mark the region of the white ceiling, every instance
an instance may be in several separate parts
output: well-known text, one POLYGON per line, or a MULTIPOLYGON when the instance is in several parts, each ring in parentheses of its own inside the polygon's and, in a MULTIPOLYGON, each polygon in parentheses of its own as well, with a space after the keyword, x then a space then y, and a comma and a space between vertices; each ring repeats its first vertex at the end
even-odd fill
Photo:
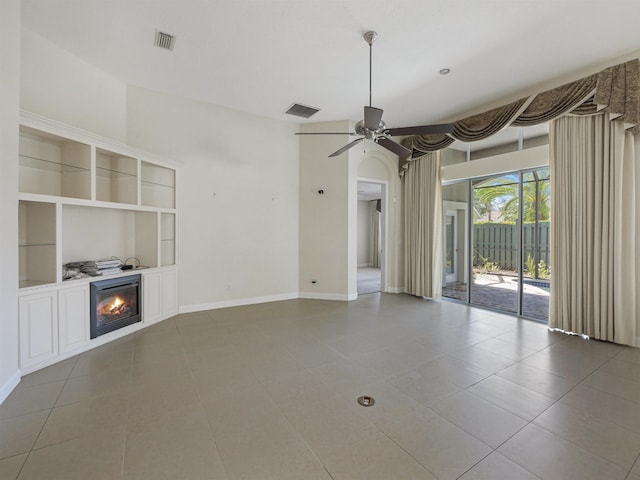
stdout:
POLYGON ((640 50, 640 1, 636 0, 383 0, 22 0, 23 25, 129 84, 212 103, 276 119, 294 122, 305 121, 282 113, 293 101, 322 108, 310 121, 360 120, 363 106, 368 103, 368 47, 361 36, 366 30, 376 30, 380 35, 373 49, 373 105, 385 109, 384 119, 388 126, 404 126, 456 119, 461 114, 520 94, 564 76, 591 71, 640 50), (177 36, 174 52, 164 51, 152 46, 156 28, 177 36), (452 73, 444 77, 438 73, 442 67, 451 67, 452 73))

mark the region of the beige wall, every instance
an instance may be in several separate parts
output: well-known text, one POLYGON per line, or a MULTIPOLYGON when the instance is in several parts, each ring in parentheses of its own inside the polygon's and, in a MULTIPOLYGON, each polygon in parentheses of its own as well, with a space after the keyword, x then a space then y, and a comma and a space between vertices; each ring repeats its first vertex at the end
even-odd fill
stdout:
POLYGON ((18 366, 18 321, 17 317, 18 255, 16 240, 18 236, 17 170, 20 73, 20 0, 3 0, 0 22, 0 172, 0 220, 2 227, 0 242, 0 310, 0 404, 18 383, 20 377, 18 366))
POLYGON ((246 114, 225 108, 133 87, 128 90, 128 143, 146 150, 158 152, 181 163, 179 179, 179 303, 182 312, 240 303, 296 297, 298 289, 298 143, 295 125, 246 114))
MULTIPOLYGON (((301 135, 299 139, 299 169, 299 199, 300 203, 299 230, 300 253, 299 262, 299 290, 302 297, 346 300, 356 294, 355 280, 357 247, 355 242, 357 225, 356 220, 357 197, 349 204, 349 180, 350 160, 348 152, 333 158, 327 156, 353 139, 347 135, 301 135), (349 289, 349 266, 350 254, 353 261, 353 288, 349 289), (350 229, 354 244, 351 249, 349 243, 350 229), (319 194, 318 190, 323 190, 324 194, 319 194)), ((347 121, 307 124, 300 127, 300 132, 349 131, 350 125, 347 121)))
POLYGON ((126 141, 126 84, 80 59, 27 29, 22 28, 21 85, 20 105, 22 109, 120 141, 126 141))

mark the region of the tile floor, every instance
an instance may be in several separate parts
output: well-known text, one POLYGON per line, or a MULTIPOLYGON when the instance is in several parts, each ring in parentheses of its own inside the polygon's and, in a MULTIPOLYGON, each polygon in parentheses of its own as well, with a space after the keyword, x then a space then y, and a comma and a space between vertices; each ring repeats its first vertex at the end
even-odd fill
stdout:
POLYGON ((449 302, 431 302, 404 295, 371 294, 350 303, 298 300, 180 315, 142 331, 27 376, 0 408, 0 479, 223 479, 227 480, 458 479, 519 479, 640 480, 640 350, 552 333, 541 325, 449 302), (359 407, 355 399, 364 393, 376 399, 374 407, 359 407))

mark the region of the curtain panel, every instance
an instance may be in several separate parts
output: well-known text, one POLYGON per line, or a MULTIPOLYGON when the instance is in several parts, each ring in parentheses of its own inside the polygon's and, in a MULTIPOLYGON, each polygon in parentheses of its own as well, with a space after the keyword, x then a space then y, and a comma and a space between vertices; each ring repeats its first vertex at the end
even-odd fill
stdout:
POLYGON ((640 227, 640 173, 638 166, 640 151, 636 150, 635 135, 624 129, 623 123, 611 121, 611 115, 604 114, 588 117, 563 117, 553 122, 550 131, 550 160, 552 184, 552 237, 551 264, 553 268, 549 327, 618 343, 636 345, 636 320, 640 315, 640 302, 637 298, 640 275, 640 250, 638 246, 640 227))
POLYGON ((423 156, 414 162, 403 179, 403 203, 405 292, 414 295, 436 299, 441 297, 442 277, 442 209, 440 162, 439 152, 434 152, 423 156))
POLYGON ((399 171, 401 177, 405 174, 411 162, 425 154, 445 148, 456 140, 470 142, 487 138, 508 125, 519 126, 532 126, 547 122, 568 114, 579 115, 588 115, 603 112, 611 114, 611 119, 622 123, 634 133, 640 133, 640 60, 637 59, 608 68, 598 73, 527 98, 521 99, 504 106, 454 122, 454 131, 450 134, 420 135, 405 138, 401 143, 412 151, 412 155, 400 158, 399 171))
POLYGON ((381 249, 380 240, 381 212, 378 208, 380 204, 380 200, 373 200, 369 202, 369 240, 368 244, 369 250, 368 267, 380 268, 380 259, 381 249))

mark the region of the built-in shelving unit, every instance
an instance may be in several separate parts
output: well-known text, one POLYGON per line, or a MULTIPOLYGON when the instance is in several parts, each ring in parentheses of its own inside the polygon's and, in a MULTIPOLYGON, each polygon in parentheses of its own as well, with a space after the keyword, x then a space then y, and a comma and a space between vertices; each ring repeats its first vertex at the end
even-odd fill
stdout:
POLYGON ((176 171, 171 162, 108 139, 22 111, 20 128, 19 169, 19 233, 18 244, 19 260, 18 299, 20 307, 21 365, 23 372, 33 371, 73 354, 168 317, 177 312, 177 238, 176 171), (63 264, 115 256, 123 260, 135 258, 142 269, 144 302, 142 324, 128 327, 93 340, 88 338, 88 302, 87 293, 90 281, 105 277, 62 280, 63 264))

